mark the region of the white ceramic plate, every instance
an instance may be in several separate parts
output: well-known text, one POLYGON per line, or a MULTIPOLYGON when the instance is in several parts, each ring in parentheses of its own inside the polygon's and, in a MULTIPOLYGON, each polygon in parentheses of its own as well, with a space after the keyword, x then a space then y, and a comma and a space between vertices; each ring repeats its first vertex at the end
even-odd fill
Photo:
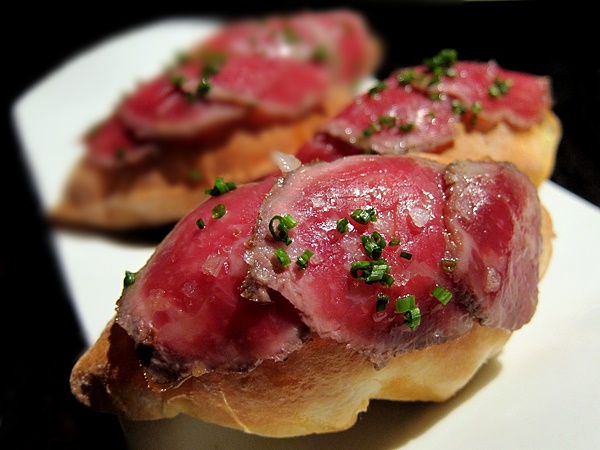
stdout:
MULTIPOLYGON (((381 402, 372 402, 368 412, 360 416, 356 426, 346 432, 290 439, 267 439, 194 421, 185 417, 144 423, 122 423, 132 448, 248 448, 291 449, 338 448, 367 449, 429 449, 433 448, 472 449, 600 449, 600 294, 598 257, 600 253, 600 209, 548 181, 541 186, 540 196, 553 218, 556 233, 552 263, 540 287, 539 307, 532 321, 513 335, 499 357, 482 368, 469 385, 454 398, 444 404, 381 402)), ((69 171, 82 151, 78 142, 81 131, 107 114, 120 95, 133 87, 135 82, 152 76, 180 50, 213 31, 219 25, 216 20, 172 19, 134 29, 107 40, 73 58, 30 89, 13 106, 13 117, 32 179, 45 209, 57 202, 69 171)), ((114 313, 115 302, 120 294, 125 270, 138 270, 153 252, 153 247, 126 245, 101 237, 84 236, 54 229, 52 239, 71 298, 88 342, 93 343, 114 313)))

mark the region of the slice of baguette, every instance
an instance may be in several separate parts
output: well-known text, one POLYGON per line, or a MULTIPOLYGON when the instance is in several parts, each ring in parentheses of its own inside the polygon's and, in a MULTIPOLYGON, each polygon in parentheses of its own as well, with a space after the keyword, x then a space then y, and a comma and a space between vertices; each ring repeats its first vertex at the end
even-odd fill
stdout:
POLYGON ((239 184, 258 179, 275 171, 276 167, 271 158, 272 150, 294 154, 302 144, 313 136, 321 125, 352 100, 352 93, 346 88, 330 89, 322 109, 311 113, 301 119, 285 123, 278 123, 258 129, 236 129, 222 141, 193 150, 165 152, 136 165, 107 169, 91 163, 83 156, 71 171, 61 199, 50 211, 50 219, 58 225, 117 231, 154 227, 172 224, 181 218, 199 202, 206 197, 205 190, 211 188, 217 176, 239 184))
MULTIPOLYGON (((403 401, 445 401, 454 395, 468 383, 481 366, 500 352, 511 336, 510 331, 480 326, 475 322, 471 332, 455 340, 397 356, 382 370, 375 370, 367 359, 344 345, 314 335, 309 343, 280 362, 266 361, 250 372, 228 373, 209 372, 197 377, 192 377, 174 386, 157 385, 147 376, 135 353, 133 342, 122 328, 111 320, 97 341, 81 357, 72 370, 70 381, 72 392, 79 401, 95 410, 115 414, 126 420, 152 420, 185 414, 203 421, 264 436, 286 437, 345 430, 353 426, 360 412, 366 411, 371 399, 403 401)), ((542 235, 543 241, 539 277, 543 277, 551 257, 553 232, 551 216, 542 206, 542 235)))

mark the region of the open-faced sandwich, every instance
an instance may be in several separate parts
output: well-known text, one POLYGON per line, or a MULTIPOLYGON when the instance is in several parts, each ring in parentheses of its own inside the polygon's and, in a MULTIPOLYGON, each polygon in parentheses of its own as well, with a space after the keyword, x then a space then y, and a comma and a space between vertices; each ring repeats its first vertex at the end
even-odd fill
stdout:
POLYGON ((272 173, 276 168, 270 158, 271 150, 293 153, 329 119, 352 99, 360 82, 370 78, 380 61, 383 48, 361 15, 350 10, 342 9, 244 19, 224 24, 214 34, 194 44, 154 78, 144 80, 122 98, 108 115, 82 134, 83 153, 66 180, 62 196, 50 212, 51 219, 58 224, 104 230, 128 230, 173 224, 205 197, 217 176, 239 183, 244 183, 272 173))
POLYGON ((208 422, 264 436, 296 436, 349 429, 373 399, 445 401, 462 389, 485 362, 499 353, 512 334, 532 320, 538 301, 538 284, 551 258, 552 220, 539 200, 536 187, 550 174, 561 126, 553 114, 549 79, 506 71, 491 63, 459 63, 443 51, 430 65, 398 72, 356 99, 300 148, 298 157, 280 152, 273 155, 279 171, 242 185, 218 178, 209 194, 174 226, 142 268, 127 271, 115 314, 100 337, 75 364, 70 379, 73 393, 84 405, 131 420, 152 420, 184 414, 208 422), (470 138, 480 144, 469 147, 470 138))

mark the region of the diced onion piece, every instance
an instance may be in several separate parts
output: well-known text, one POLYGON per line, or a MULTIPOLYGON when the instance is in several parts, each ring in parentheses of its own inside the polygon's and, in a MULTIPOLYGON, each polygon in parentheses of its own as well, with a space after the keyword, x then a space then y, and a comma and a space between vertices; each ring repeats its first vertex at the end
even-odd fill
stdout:
POLYGON ((293 155, 289 154, 277 150, 273 150, 271 154, 271 158, 274 164, 284 173, 292 171, 300 167, 301 165, 301 161, 293 155))

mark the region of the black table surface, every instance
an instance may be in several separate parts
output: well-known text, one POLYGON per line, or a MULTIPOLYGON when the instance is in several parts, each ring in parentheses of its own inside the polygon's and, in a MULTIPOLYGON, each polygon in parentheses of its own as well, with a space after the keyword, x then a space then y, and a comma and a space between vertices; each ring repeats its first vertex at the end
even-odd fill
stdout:
POLYGON ((117 417, 91 411, 76 402, 70 392, 68 382, 70 370, 86 344, 57 265, 57 257, 50 244, 50 231, 12 125, 11 106, 29 87, 80 51, 113 34, 160 19, 175 17, 218 15, 224 18, 311 9, 346 7, 362 12, 386 44, 386 57, 376 76, 383 77, 396 68, 419 63, 443 48, 456 48, 460 59, 495 60, 505 68, 552 77, 555 102, 554 109, 563 124, 563 134, 551 180, 593 204, 600 206, 600 169, 597 153, 600 140, 598 35, 589 19, 594 14, 565 3, 522 1, 468 2, 413 2, 389 0, 384 1, 312 2, 246 2, 241 6, 179 2, 175 5, 136 5, 135 10, 115 8, 104 3, 92 6, 88 3, 69 8, 51 3, 54 9, 40 9, 30 4, 15 5, 15 12, 5 15, 4 64, 3 79, 9 78, 3 90, 8 96, 2 148, 8 156, 1 182, 3 218, 1 222, 0 280, 2 284, 2 352, 0 378, 0 448, 70 449, 81 448, 126 448, 124 437, 117 417))

